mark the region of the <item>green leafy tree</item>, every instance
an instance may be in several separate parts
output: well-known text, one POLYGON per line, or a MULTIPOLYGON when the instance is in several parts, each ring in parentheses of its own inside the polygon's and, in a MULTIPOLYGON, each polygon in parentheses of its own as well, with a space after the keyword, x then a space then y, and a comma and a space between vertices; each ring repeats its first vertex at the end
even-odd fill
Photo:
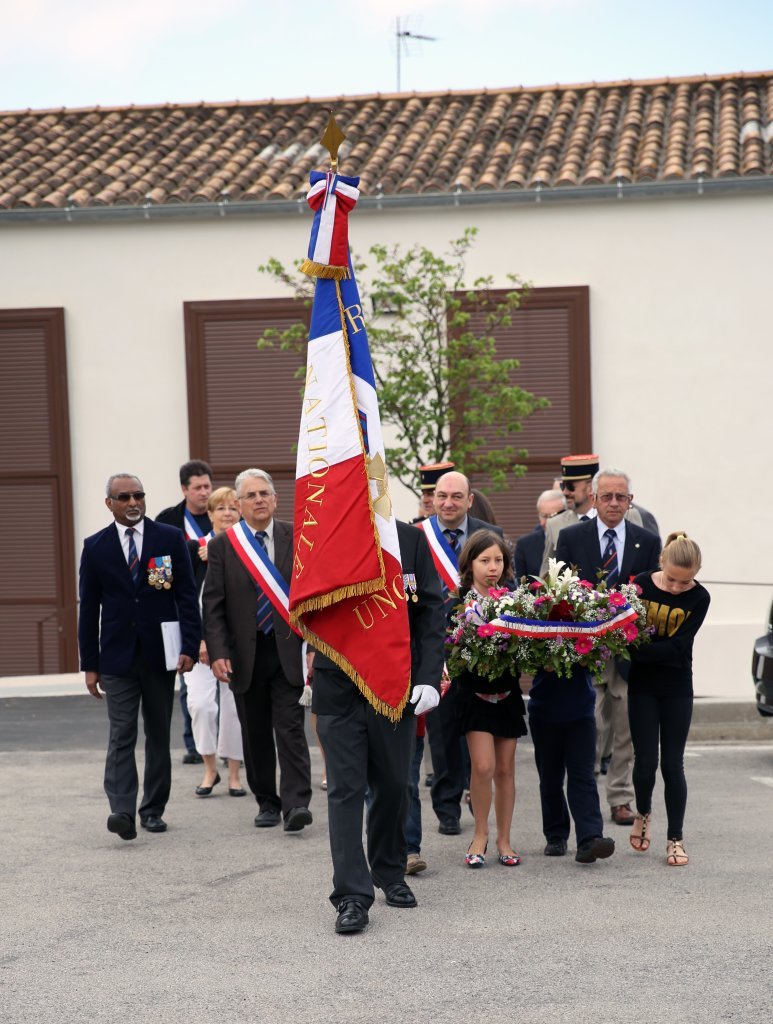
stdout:
MULTIPOLYGON (((470 227, 440 256, 420 244, 407 249, 374 245, 369 252, 374 264, 354 263, 362 300, 371 299, 374 317, 367 325, 382 422, 397 427, 398 446, 385 449, 390 474, 415 491, 418 465, 452 459, 463 473, 487 474, 495 488, 505 486, 509 474, 520 476, 527 471, 520 461, 529 454, 513 442, 526 417, 550 403, 513 384, 511 376, 519 367, 518 359, 497 359, 495 331, 511 324, 513 315, 528 295, 529 287, 514 275, 508 275, 509 289, 503 297, 492 294, 492 277, 480 277, 466 285, 466 261, 477 232, 470 227), (491 446, 491 433, 502 438, 502 445, 491 446)), ((288 271, 279 261, 272 259, 258 269, 290 288, 309 307, 315 283, 301 274, 288 271)), ((269 329, 257 343, 260 348, 271 346, 301 350, 307 339, 305 324, 300 322, 285 330, 269 329)))

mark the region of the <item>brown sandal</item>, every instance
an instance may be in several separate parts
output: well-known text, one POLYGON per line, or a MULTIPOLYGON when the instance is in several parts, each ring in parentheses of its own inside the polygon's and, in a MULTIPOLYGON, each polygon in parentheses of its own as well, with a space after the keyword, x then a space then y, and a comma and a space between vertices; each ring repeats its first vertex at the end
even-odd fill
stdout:
POLYGON ((629 839, 630 844, 636 852, 644 853, 650 848, 650 836, 651 812, 644 815, 636 813, 629 839), (641 831, 637 832, 633 831, 640 825, 641 831))
POLYGON ((668 840, 667 845, 667 855, 666 859, 668 866, 686 866, 689 862, 689 858, 684 849, 683 840, 668 840))

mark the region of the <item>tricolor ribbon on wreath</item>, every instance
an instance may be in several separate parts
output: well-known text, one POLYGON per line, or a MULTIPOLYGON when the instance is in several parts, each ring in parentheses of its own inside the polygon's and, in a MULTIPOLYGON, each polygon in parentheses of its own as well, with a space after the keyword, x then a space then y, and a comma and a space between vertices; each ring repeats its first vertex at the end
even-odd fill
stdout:
POLYGON ((494 627, 497 632, 511 634, 521 637, 536 639, 556 639, 582 636, 591 637, 598 637, 637 619, 637 612, 628 604, 622 606, 612 619, 600 621, 574 622, 536 620, 520 618, 503 615, 491 621, 490 625, 494 627))

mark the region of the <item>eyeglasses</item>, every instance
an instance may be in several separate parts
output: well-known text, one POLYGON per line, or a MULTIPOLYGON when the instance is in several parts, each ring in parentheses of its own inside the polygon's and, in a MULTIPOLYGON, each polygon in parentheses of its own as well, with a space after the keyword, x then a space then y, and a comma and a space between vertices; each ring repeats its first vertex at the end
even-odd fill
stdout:
POLYGON ((144 500, 146 496, 146 492, 142 491, 136 491, 134 492, 121 492, 116 495, 111 496, 110 500, 124 503, 128 502, 132 498, 138 501, 144 500))
POLYGON ((251 491, 238 497, 238 500, 254 501, 256 498, 267 499, 273 496, 273 492, 269 491, 263 491, 255 492, 251 491))
POLYGON ((561 481, 560 485, 560 489, 563 491, 573 492, 575 488, 575 483, 572 481, 561 481))
POLYGON ((632 498, 632 495, 623 493, 606 493, 597 495, 596 500, 605 503, 609 503, 613 501, 623 504, 630 502, 632 498))

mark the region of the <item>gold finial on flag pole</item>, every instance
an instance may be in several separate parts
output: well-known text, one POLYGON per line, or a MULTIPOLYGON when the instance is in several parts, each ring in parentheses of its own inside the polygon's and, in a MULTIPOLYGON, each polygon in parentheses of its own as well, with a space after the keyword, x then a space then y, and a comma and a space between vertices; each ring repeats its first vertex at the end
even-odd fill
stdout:
POLYGON ((336 121, 332 110, 331 109, 325 131, 320 141, 323 146, 329 151, 331 160, 331 168, 335 173, 338 168, 338 151, 346 136, 341 130, 336 121))

